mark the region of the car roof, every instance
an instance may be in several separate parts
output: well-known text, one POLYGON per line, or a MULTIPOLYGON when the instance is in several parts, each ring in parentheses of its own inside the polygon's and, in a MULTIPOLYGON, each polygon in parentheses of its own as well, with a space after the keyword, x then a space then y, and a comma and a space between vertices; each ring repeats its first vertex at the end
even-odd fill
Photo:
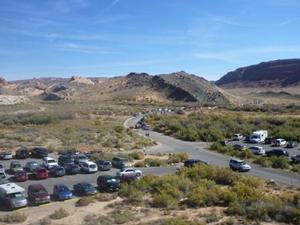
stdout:
POLYGON ((238 159, 230 159, 230 161, 241 162, 246 162, 244 160, 238 159))
POLYGON ((33 184, 29 185, 28 189, 29 188, 32 188, 39 189, 37 188, 41 189, 45 189, 45 188, 42 184, 38 183, 37 184, 33 184))
POLYGON ((14 183, 8 183, 6 184, 1 184, 0 187, 1 189, 6 190, 4 191, 8 194, 12 194, 18 192, 23 192, 25 191, 24 188, 23 188, 19 186, 14 183))

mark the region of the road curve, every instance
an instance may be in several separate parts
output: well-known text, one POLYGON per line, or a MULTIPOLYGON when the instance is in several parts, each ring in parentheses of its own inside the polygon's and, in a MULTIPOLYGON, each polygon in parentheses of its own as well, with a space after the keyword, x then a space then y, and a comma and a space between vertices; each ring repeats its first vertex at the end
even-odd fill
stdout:
MULTIPOLYGON (((157 142, 158 145, 144 149, 148 153, 154 153, 158 152, 169 153, 184 152, 188 153, 191 158, 195 158, 203 160, 212 165, 227 167, 230 159, 230 157, 214 152, 207 150, 209 144, 201 142, 189 142, 176 139, 159 133, 154 131, 147 131, 151 139, 157 142)), ((277 183, 283 184, 289 186, 296 187, 300 187, 300 177, 298 174, 277 169, 265 168, 255 164, 251 164, 252 170, 247 173, 247 174, 259 177, 267 180, 271 180, 277 183)), ((135 125, 142 117, 133 117, 125 121, 124 126, 127 127, 131 127, 135 125)), ((139 130, 140 134, 145 135, 145 131, 139 130)))

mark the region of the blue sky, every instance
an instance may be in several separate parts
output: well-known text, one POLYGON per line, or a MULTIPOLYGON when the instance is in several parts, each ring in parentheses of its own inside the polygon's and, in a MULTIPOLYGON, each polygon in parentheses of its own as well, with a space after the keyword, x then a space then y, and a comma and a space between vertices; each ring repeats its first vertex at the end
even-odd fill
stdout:
POLYGON ((229 71, 238 67, 275 59, 300 57, 300 0, 122 0, 0 0, 0 75, 10 80, 49 76, 69 77, 73 75, 92 76, 103 76, 124 75, 130 72, 147 72, 151 74, 158 74, 184 70, 204 77, 209 80, 216 80, 229 71))

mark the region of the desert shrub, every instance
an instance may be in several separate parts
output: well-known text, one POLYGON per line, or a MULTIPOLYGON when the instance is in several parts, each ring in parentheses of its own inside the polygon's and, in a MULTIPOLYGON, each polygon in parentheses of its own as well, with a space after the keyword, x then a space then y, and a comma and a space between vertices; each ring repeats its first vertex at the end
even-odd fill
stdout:
POLYGON ((5 214, 7 215, 0 216, 0 222, 9 224, 14 223, 22 223, 26 221, 27 220, 27 216, 25 214, 17 212, 12 212, 14 213, 5 214))
POLYGON ((119 196, 125 198, 126 198, 125 201, 127 204, 136 205, 142 205, 143 201, 143 197, 144 195, 142 191, 138 189, 135 185, 129 185, 125 183, 123 185, 122 183, 121 189, 119 192, 119 196))
POLYGON ((110 201, 111 201, 117 198, 117 194, 114 193, 110 194, 112 193, 98 193, 95 197, 96 200, 101 202, 110 201))
POLYGON ((174 218, 170 218, 159 221, 158 220, 156 224, 161 225, 202 225, 204 224, 198 221, 191 221, 180 217, 176 217, 174 218))
POLYGON ((289 162, 287 158, 285 157, 272 157, 271 159, 272 163, 272 167, 275 168, 288 169, 289 167, 289 162))
POLYGON ((131 158, 135 160, 141 160, 145 158, 145 157, 144 153, 140 151, 135 151, 137 152, 133 152, 128 155, 128 158, 131 158))
POLYGON ((69 212, 65 209, 64 208, 60 208, 60 209, 54 211, 49 217, 50 219, 57 220, 67 217, 70 215, 69 212))
POLYGON ((270 167, 272 166, 272 162, 269 157, 259 157, 257 158, 252 162, 262 166, 263 167, 270 167))
POLYGON ((167 164, 166 160, 156 159, 150 158, 146 158, 145 161, 145 165, 151 167, 159 167, 166 166, 167 164))
POLYGON ((178 163, 186 161, 188 158, 188 154, 184 152, 182 153, 170 154, 169 156, 168 163, 178 163))
POLYGON ((80 207, 87 206, 95 201, 95 198, 92 196, 86 196, 81 198, 76 202, 76 206, 80 207))
POLYGON ((238 155, 238 157, 242 159, 249 159, 254 158, 256 157, 254 153, 250 150, 246 149, 247 150, 241 151, 238 155))
POLYGON ((114 131, 117 133, 119 133, 119 134, 124 132, 125 130, 125 128, 123 126, 119 125, 118 125, 114 127, 114 131))
POLYGON ((134 165, 134 167, 146 167, 145 161, 138 161, 140 162, 136 162, 134 165))
POLYGON ((129 222, 133 220, 134 219, 134 215, 133 212, 132 212, 128 210, 122 211, 116 210, 118 211, 113 211, 110 215, 110 217, 114 220, 112 221, 116 224, 124 224, 129 222))
POLYGON ((174 209, 178 207, 179 202, 176 198, 169 194, 165 192, 161 192, 161 193, 154 195, 152 206, 153 204, 153 207, 162 208, 174 209))

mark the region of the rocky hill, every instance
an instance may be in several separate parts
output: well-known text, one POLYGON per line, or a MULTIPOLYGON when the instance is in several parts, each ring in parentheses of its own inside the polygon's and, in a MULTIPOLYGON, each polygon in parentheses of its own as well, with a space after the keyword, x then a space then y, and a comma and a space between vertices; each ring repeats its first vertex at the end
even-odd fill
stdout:
POLYGON ((11 95, 21 95, 30 98, 37 98, 44 101, 77 100, 118 101, 153 102, 168 102, 175 101, 190 102, 213 105, 221 105, 228 104, 230 101, 218 88, 203 78, 183 72, 177 72, 177 73, 158 75, 153 76, 146 73, 131 73, 126 76, 122 76, 110 78, 85 78, 74 75, 71 79, 53 78, 45 78, 11 82, 0 88, 2 94, 11 95))
POLYGON ((288 87, 300 85, 300 59, 287 59, 285 60, 278 60, 260 63, 260 64, 240 68, 234 71, 228 73, 220 79, 221 80, 216 81, 216 85, 223 87, 235 88, 246 87, 288 87))

